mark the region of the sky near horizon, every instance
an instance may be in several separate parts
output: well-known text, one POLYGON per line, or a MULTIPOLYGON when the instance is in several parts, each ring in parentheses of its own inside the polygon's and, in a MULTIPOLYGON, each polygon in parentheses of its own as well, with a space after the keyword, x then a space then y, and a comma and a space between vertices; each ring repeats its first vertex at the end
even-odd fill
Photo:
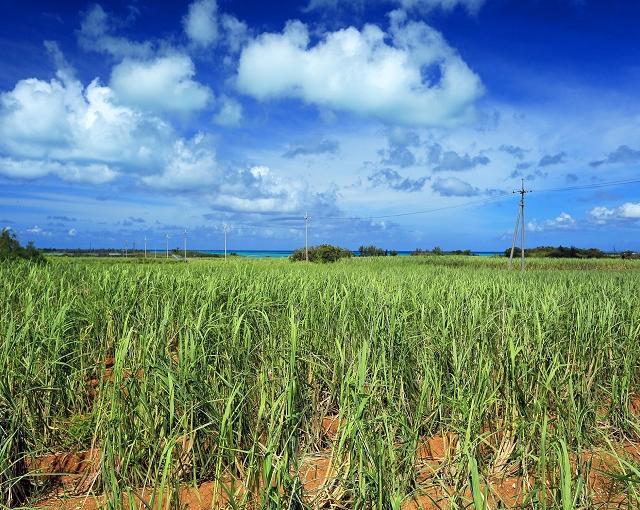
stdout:
POLYGON ((353 248, 366 243, 399 250, 422 248, 500 250, 509 247, 519 199, 511 193, 524 178, 527 189, 526 232, 528 245, 569 245, 640 250, 640 183, 598 187, 602 183, 640 179, 640 2, 615 0, 318 0, 266 2, 198 0, 187 2, 138 1, 28 1, 0 4, 0 228, 11 228, 22 242, 33 241, 38 247, 135 247, 164 248, 167 233, 173 245, 181 245, 185 228, 191 248, 220 249, 224 223, 229 224, 229 249, 292 249, 304 244, 304 214, 308 211, 310 244, 331 243, 353 248))

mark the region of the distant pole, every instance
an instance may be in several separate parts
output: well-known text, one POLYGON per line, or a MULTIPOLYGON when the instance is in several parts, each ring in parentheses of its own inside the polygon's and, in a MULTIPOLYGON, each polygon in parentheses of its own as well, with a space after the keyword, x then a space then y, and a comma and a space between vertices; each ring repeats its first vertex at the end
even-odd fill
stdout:
POLYGON ((227 257, 227 241, 228 225, 226 224, 223 225, 224 237, 224 259, 226 263, 227 257))
POLYGON ((307 263, 309 261, 308 254, 308 222, 310 218, 309 217, 307 212, 305 212, 304 221, 305 219, 305 259, 307 263))
POLYGON ((145 235, 144 240, 144 257, 146 260, 147 256, 147 238, 145 235))
POLYGON ((185 263, 187 260, 187 231, 185 228, 184 233, 184 257, 185 263))
POLYGON ((519 206, 519 211, 518 218, 516 221, 516 226, 514 233, 510 258, 510 270, 513 265, 513 256, 515 245, 515 240, 517 237, 518 223, 518 219, 520 220, 521 240, 521 271, 524 272, 525 268, 524 260, 525 254, 525 195, 531 192, 531 190, 525 190, 524 185, 524 179, 521 180, 521 189, 512 191, 514 194, 517 193, 521 195, 519 206))
POLYGON ((166 234, 166 257, 168 260, 169 256, 169 234, 166 234))
POLYGON ((124 248, 125 248, 124 250, 125 254, 125 258, 127 258, 127 243, 125 242, 124 248))
POLYGON ((512 239, 512 245, 509 260, 509 269, 511 270, 513 267, 513 259, 516 241, 518 235, 518 231, 520 224, 520 208, 518 208, 518 212, 512 239))

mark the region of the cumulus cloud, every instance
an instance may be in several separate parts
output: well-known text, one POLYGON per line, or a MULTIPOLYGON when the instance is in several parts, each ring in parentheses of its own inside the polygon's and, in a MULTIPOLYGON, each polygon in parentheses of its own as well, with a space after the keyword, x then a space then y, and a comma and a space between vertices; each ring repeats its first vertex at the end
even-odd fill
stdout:
POLYGON ((626 145, 621 145, 613 152, 609 153, 605 159, 590 162, 590 166, 596 168, 603 165, 612 164, 635 164, 640 163, 640 150, 635 150, 626 145))
POLYGON ((301 156, 324 154, 336 154, 339 149, 339 143, 334 140, 328 140, 326 139, 314 144, 302 145, 297 145, 290 148, 282 154, 283 157, 289 159, 301 156))
POLYGON ((289 21, 282 33, 266 33, 251 41, 242 51, 238 68, 237 83, 239 90, 260 100, 279 98, 296 98, 317 106, 371 116, 393 123, 424 125, 443 125, 469 118, 472 113, 474 102, 482 95, 483 89, 479 78, 447 43, 439 32, 423 22, 408 21, 402 12, 396 11, 390 16, 391 22, 388 34, 375 25, 367 25, 361 30, 351 27, 333 32, 327 32, 317 44, 311 45, 308 27, 300 21, 289 21))
POLYGON ((489 164, 491 160, 487 156, 480 154, 481 155, 471 156, 468 153, 462 154, 452 150, 443 150, 439 144, 433 144, 429 147, 427 160, 433 167, 433 171, 437 172, 446 171, 453 171, 458 172, 472 169, 478 166, 485 166, 489 164))
POLYGON ((614 208, 609 208, 602 206, 598 206, 591 209, 589 213, 590 219, 597 224, 602 225, 614 221, 635 221, 640 220, 640 203, 628 202, 614 208))
POLYGON ((187 15, 183 19, 183 25, 186 33, 191 40, 196 44, 205 47, 211 45, 217 41, 218 37, 217 5, 215 0, 198 0, 190 4, 187 15))
POLYGON ((214 123, 224 126, 236 126, 241 123, 243 116, 243 111, 242 106, 238 101, 226 96, 222 96, 219 101, 219 109, 214 118, 214 123))
POLYGON ((112 33, 115 28, 123 23, 111 17, 98 3, 89 9, 85 14, 82 20, 80 29, 78 32, 78 41, 80 45, 84 50, 109 54, 116 58, 123 58, 127 57, 138 58, 147 58, 153 53, 153 46, 149 41, 141 42, 132 41, 124 37, 117 36, 112 33))
POLYGON ((527 230, 534 232, 565 230, 569 230, 575 228, 577 224, 576 220, 568 213, 562 212, 560 215, 553 219, 549 219, 541 222, 534 220, 527 223, 527 230))
POLYGON ((454 177, 450 177, 446 178, 437 178, 432 184, 432 190, 438 194, 445 197, 451 197, 455 196, 460 197, 470 197, 479 195, 483 193, 479 188, 473 186, 467 182, 454 177))
POLYGON ((211 203, 214 207, 230 210, 237 212, 270 214, 283 213, 300 214, 306 210, 315 211, 323 215, 337 214, 339 210, 336 204, 337 200, 337 188, 333 186, 324 191, 312 190, 304 180, 278 177, 268 166, 260 165, 246 169, 241 169, 229 174, 221 185, 218 193, 211 197, 211 203))
POLYGON ((238 51, 247 39, 248 35, 248 26, 233 15, 219 13, 217 4, 215 0, 197 0, 190 4, 188 11, 183 20, 183 25, 185 32, 194 45, 203 48, 207 48, 222 42, 234 53, 238 51))
POLYGON ((564 162, 566 157, 566 152, 561 152, 556 154, 550 155, 545 155, 539 160, 538 166, 542 167, 555 165, 560 164, 564 162))
POLYGON ((368 177, 368 181, 375 187, 379 187, 383 186, 396 191, 411 192, 421 191, 429 178, 425 176, 417 179, 412 179, 403 177, 395 170, 389 168, 385 168, 375 172, 368 177))
POLYGON ((392 165, 404 168, 416 164, 416 157, 410 148, 417 147, 421 144, 419 136, 416 132, 406 129, 396 127, 389 130, 387 134, 388 149, 379 151, 381 158, 381 162, 386 165, 392 165))
POLYGON ((68 230, 67 235, 70 237, 75 237, 77 234, 77 230, 74 228, 72 228, 68 230))
POLYGON ((180 139, 175 142, 171 156, 160 173, 142 177, 141 182, 145 185, 152 188, 170 191, 190 191, 209 188, 211 190, 220 174, 214 151, 206 144, 203 135, 199 134, 189 141, 180 139))
POLYGON ((195 75, 195 67, 192 61, 187 55, 175 54, 147 60, 138 60, 126 59, 112 69, 110 86, 120 101, 128 105, 143 109, 179 112, 188 112, 204 108, 212 98, 212 93, 208 87, 199 83, 193 79, 195 75))
POLYGON ((30 78, 18 82, 13 90, 0 94, 0 147, 6 155, 19 159, 40 159, 50 161, 68 161, 76 163, 80 161, 109 164, 126 161, 147 164, 153 160, 152 147, 161 146, 171 134, 171 128, 156 117, 141 114, 133 109, 115 104, 112 89, 101 85, 97 79, 85 87, 78 81, 53 79, 49 81, 30 78))
POLYGON ((50 175, 56 176, 62 180, 69 182, 79 183, 102 184, 113 181, 119 174, 117 171, 104 164, 93 163, 89 164, 78 164, 66 162, 39 160, 22 159, 18 160, 5 157, 0 158, 0 174, 9 178, 25 180, 31 180, 50 175))

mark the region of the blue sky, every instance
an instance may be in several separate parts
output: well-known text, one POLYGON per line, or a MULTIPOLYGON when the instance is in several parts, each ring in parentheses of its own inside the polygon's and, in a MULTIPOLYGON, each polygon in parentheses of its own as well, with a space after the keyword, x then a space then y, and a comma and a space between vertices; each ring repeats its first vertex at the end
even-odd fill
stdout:
POLYGON ((310 214, 310 243, 332 242, 351 248, 368 243, 396 249, 428 248, 498 250, 508 247, 517 209, 517 196, 506 196, 524 179, 529 190, 526 215, 528 243, 640 250, 640 184, 596 187, 600 183, 640 179, 640 35, 637 30, 640 3, 629 1, 549 0, 309 0, 279 3, 201 0, 164 3, 138 0, 95 3, 27 1, 0 7, 0 225, 41 247, 141 247, 146 236, 149 247, 162 248, 168 233, 177 246, 186 228, 191 248, 221 249, 223 224, 228 224, 230 249, 292 249, 304 243, 304 211, 310 214), (543 190, 586 186, 591 188, 551 192, 543 190), (428 214, 402 215, 427 210, 428 214))

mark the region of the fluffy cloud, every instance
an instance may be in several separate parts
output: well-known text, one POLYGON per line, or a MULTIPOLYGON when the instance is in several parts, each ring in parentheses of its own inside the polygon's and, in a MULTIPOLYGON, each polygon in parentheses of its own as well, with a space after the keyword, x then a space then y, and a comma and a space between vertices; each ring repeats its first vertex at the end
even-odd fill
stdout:
POLYGON ((67 235, 70 237, 75 237, 77 234, 77 230, 74 228, 72 228, 68 230, 67 235))
POLYGON ((379 153, 382 157, 382 164, 398 166, 404 168, 411 166, 417 162, 414 154, 409 147, 418 147, 420 144, 420 139, 418 134, 410 130, 397 128, 390 129, 387 135, 388 145, 388 149, 379 151, 379 153))
POLYGON ((243 114, 242 105, 237 101, 226 96, 221 96, 219 103, 219 109, 214 118, 214 123, 224 126, 238 126, 242 120, 243 114))
POLYGON ((114 180, 119 175, 117 171, 104 164, 77 164, 54 161, 4 158, 0 158, 0 174, 10 178, 31 180, 43 177, 49 175, 53 175, 67 182, 99 184, 103 184, 114 180))
POLYGON ((183 19, 183 23, 185 31, 188 36, 194 43, 203 47, 209 46, 216 42, 218 38, 217 4, 215 0, 197 0, 190 5, 187 14, 183 19))
MULTIPOLYGON (((0 148, 4 154, 12 159, 4 162, 5 172, 20 173, 27 178, 33 178, 30 174, 55 174, 71 180, 79 168, 97 164, 111 165, 121 163, 144 165, 152 163, 157 155, 153 148, 164 145, 166 139, 173 136, 170 127, 156 117, 141 114, 133 109, 115 104, 112 90, 95 80, 85 87, 78 81, 70 79, 63 73, 59 73, 59 78, 48 81, 31 78, 19 81, 11 91, 0 94, 0 148), (42 160, 29 169, 29 160, 42 160)), ((91 174, 105 181, 109 180, 115 175, 103 167, 95 166, 89 168, 91 174)))
POLYGON ((211 189, 219 175, 219 167, 214 153, 205 142, 205 138, 201 135, 197 135, 192 141, 179 140, 175 142, 172 153, 161 173, 142 177, 141 182, 145 185, 152 188, 170 191, 187 191, 211 189))
POLYGON ((608 154, 606 158, 602 160, 592 161, 589 165, 595 168, 607 164, 635 164, 640 162, 640 150, 635 150, 626 145, 621 145, 613 152, 608 154))
POLYGON ((323 140, 318 143, 307 145, 299 145, 292 147, 282 154, 283 157, 289 159, 301 156, 324 154, 336 154, 339 149, 339 143, 334 140, 323 140))
POLYGON ((478 188, 473 186, 467 182, 466 182, 454 177, 449 177, 447 178, 439 178, 434 181, 432 185, 433 191, 442 196, 447 197, 457 196, 458 197, 468 197, 480 195, 483 192, 478 188))
POLYGON ((237 83, 240 90, 260 100, 289 97, 299 99, 323 107, 376 117, 386 122, 425 125, 449 124, 470 117, 475 100, 479 98, 483 89, 479 78, 446 42, 441 34, 423 22, 408 21, 402 12, 396 11, 392 13, 389 34, 374 25, 367 25, 361 30, 351 27, 334 32, 325 33, 321 41, 311 46, 308 27, 300 21, 289 22, 282 33, 266 33, 249 43, 241 53, 237 78, 237 83))
POLYGON ((126 104, 147 110, 160 110, 178 112, 188 112, 204 108, 212 98, 212 94, 209 88, 193 80, 195 73, 195 67, 191 59, 187 55, 176 54, 143 61, 126 59, 115 67, 112 71, 110 85, 119 100, 126 104))
POLYGON ((590 219, 597 224, 602 225, 614 221, 633 221, 640 220, 640 203, 627 202, 613 209, 602 206, 595 207, 590 210, 589 215, 590 219))
POLYGON ((187 14, 183 19, 183 24, 185 32, 194 45, 203 48, 207 48, 222 42, 234 53, 238 51, 247 39, 248 29, 246 24, 230 14, 219 14, 216 0, 197 0, 190 4, 187 14))
POLYGON ((337 204, 337 189, 332 187, 325 191, 320 192, 310 189, 308 183, 298 179, 282 178, 273 173, 269 167, 263 166, 255 166, 248 169, 242 169, 228 176, 216 195, 211 197, 211 203, 214 207, 231 210, 236 212, 272 214, 279 213, 301 214, 304 210, 315 211, 323 215, 330 215, 340 213, 337 204))
POLYGON ((543 222, 538 222, 534 220, 527 223, 527 230, 534 232, 552 231, 561 230, 569 230, 575 228, 577 224, 576 220, 568 213, 562 212, 559 216, 554 219, 550 219, 543 222))
POLYGON ((422 190, 426 182, 429 178, 425 176, 417 179, 404 178, 396 171, 390 168, 386 168, 377 171, 370 175, 368 179, 372 186, 377 187, 383 186, 396 191, 410 192, 414 192, 422 190))
POLYGON ((483 155, 470 156, 469 154, 461 154, 452 150, 443 150, 438 143, 430 145, 427 156, 427 161, 432 165, 435 172, 448 171, 453 171, 458 172, 472 169, 478 166, 485 166, 489 164, 491 160, 487 156, 483 155))
POLYGON ((135 58, 145 58, 150 56, 153 50, 153 46, 149 41, 141 42, 135 42, 123 37, 112 35, 113 27, 119 23, 107 14, 101 6, 96 4, 86 12, 81 23, 81 27, 78 33, 78 41, 81 47, 87 51, 92 51, 109 54, 116 58, 132 57, 135 58))

